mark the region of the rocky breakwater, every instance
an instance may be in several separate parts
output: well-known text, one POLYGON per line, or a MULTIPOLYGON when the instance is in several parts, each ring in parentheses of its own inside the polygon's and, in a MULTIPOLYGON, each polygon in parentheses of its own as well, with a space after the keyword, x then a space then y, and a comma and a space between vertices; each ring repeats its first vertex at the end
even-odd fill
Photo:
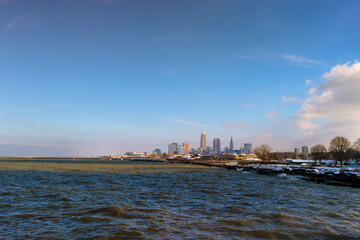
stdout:
POLYGON ((276 175, 294 175, 299 176, 303 179, 320 183, 332 185, 347 186, 351 187, 360 188, 360 168, 344 168, 322 167, 307 166, 289 165, 275 165, 255 164, 257 165, 237 166, 238 170, 254 172, 261 174, 276 175))

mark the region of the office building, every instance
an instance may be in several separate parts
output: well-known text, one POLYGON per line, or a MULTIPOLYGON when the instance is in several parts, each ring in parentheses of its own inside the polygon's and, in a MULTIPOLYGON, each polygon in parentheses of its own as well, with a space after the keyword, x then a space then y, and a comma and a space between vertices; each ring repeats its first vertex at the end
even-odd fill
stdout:
POLYGON ((308 147, 309 146, 302 146, 301 151, 302 154, 308 155, 309 152, 308 147))
POLYGON ((300 149, 298 148, 294 148, 294 152, 296 157, 297 158, 300 153, 300 149))
POLYGON ((203 151, 207 150, 206 149, 206 134, 204 130, 201 135, 200 144, 200 149, 203 151))
POLYGON ((127 152, 123 155, 129 157, 146 157, 147 155, 147 153, 145 152, 127 152))
POLYGON ((185 154, 185 148, 186 147, 179 145, 177 149, 177 153, 180 154, 185 154))
POLYGON ((190 151, 191 147, 190 149, 190 144, 188 143, 183 143, 183 145, 185 148, 185 154, 189 154, 191 150, 190 151))
POLYGON ((168 152, 169 154, 174 153, 178 152, 177 151, 177 148, 178 144, 176 143, 171 143, 173 144, 169 144, 168 148, 168 152))
POLYGON ((208 154, 212 154, 213 152, 213 148, 209 146, 207 146, 205 153, 208 154))
POLYGON ((233 139, 231 136, 230 145, 230 153, 233 153, 234 152, 233 139))
POLYGON ((244 146, 244 152, 247 154, 251 154, 252 152, 252 143, 245 143, 244 146))
POLYGON ((220 139, 218 138, 214 138, 213 143, 213 148, 214 154, 221 154, 220 139))

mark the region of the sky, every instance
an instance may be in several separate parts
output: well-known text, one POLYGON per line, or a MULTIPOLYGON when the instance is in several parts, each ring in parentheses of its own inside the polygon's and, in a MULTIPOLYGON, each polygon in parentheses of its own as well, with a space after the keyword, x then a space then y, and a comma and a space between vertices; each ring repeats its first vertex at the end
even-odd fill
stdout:
POLYGON ((239 149, 244 143, 269 144, 274 151, 292 151, 296 147, 321 143, 326 146, 334 136, 343 136, 353 141, 360 137, 360 65, 358 61, 360 50, 360 1, 254 0, 249 1, 231 0, 43 0, 0 0, 0 156, 93 156, 123 153, 129 151, 151 152, 157 148, 167 152, 167 144, 189 142, 193 148, 199 148, 201 131, 207 132, 207 145, 212 146, 212 138, 220 138, 222 148, 228 146, 232 135, 235 149, 239 149))

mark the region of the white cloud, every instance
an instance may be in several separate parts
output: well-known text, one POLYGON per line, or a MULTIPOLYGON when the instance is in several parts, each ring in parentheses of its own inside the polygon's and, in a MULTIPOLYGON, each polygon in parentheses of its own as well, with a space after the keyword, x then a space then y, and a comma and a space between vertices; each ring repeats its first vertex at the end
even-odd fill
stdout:
POLYGON ((302 99, 293 97, 288 97, 282 96, 282 98, 281 98, 283 102, 287 103, 288 102, 298 102, 302 101, 302 99))
POLYGON ((310 85, 311 84, 311 80, 305 80, 305 85, 306 87, 310 85))
POLYGON ((285 65, 290 65, 301 66, 305 67, 310 68, 314 66, 325 66, 325 64, 321 61, 304 57, 296 55, 290 54, 275 54, 271 55, 240 55, 236 56, 237 59, 241 59, 259 61, 278 61, 280 64, 285 65))
POLYGON ((295 55, 283 55, 282 57, 286 60, 290 62, 291 64, 296 65, 307 67, 311 67, 313 65, 323 65, 323 63, 319 61, 303 57, 295 55))
POLYGON ((324 64, 320 61, 300 56, 291 54, 277 54, 273 55, 241 55, 236 57, 239 59, 258 60, 285 60, 288 64, 292 65, 296 65, 306 67, 311 67, 314 65, 319 65, 324 66, 324 64))
POLYGON ((301 108, 296 115, 298 127, 303 130, 312 130, 314 137, 331 138, 338 135, 342 135, 346 137, 353 138, 360 137, 360 110, 359 106, 360 100, 360 63, 355 61, 352 65, 348 63, 342 65, 338 65, 334 67, 328 72, 323 75, 324 82, 319 86, 313 88, 308 92, 309 96, 303 103, 301 108))
POLYGON ((272 119, 276 118, 276 113, 274 112, 269 112, 267 115, 268 118, 272 119))
POLYGON ((250 125, 249 123, 237 123, 233 121, 228 121, 230 122, 225 122, 223 125, 223 127, 228 128, 244 128, 250 125))

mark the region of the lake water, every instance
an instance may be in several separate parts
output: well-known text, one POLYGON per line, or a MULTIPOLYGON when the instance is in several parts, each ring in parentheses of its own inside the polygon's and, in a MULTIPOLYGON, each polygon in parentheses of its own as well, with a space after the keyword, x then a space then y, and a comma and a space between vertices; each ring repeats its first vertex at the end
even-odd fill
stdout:
POLYGON ((0 239, 360 239, 360 190, 353 188, 323 185, 302 180, 295 177, 277 176, 267 176, 228 170, 191 165, 118 161, 13 161, 1 160, 0 165, 0 239))

